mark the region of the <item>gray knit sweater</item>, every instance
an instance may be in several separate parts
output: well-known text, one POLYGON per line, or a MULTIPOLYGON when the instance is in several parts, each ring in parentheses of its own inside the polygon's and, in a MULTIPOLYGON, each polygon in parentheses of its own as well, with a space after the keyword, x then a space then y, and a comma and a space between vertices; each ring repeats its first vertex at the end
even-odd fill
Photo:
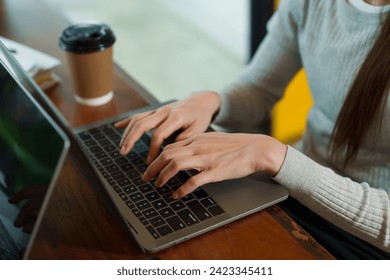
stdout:
POLYGON ((237 80, 222 92, 222 105, 215 123, 232 131, 243 132, 257 132, 259 124, 268 118, 271 108, 282 96, 286 85, 301 67, 305 68, 314 104, 309 114, 305 134, 299 146, 295 148, 289 146, 284 163, 275 180, 286 187, 292 196, 321 216, 343 229, 385 251, 390 253, 390 100, 387 105, 385 114, 379 136, 375 131, 379 124, 374 124, 369 137, 364 140, 356 160, 343 171, 339 163, 331 161, 327 153, 328 141, 343 101, 354 78, 377 35, 380 23, 385 18, 385 14, 372 14, 361 12, 352 6, 345 0, 283 0, 268 25, 268 33, 252 61, 246 68, 237 80))

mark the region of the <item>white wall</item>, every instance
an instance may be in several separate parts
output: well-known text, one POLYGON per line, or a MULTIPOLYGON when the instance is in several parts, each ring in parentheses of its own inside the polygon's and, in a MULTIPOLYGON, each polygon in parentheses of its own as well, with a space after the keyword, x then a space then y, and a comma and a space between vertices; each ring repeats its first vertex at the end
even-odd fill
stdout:
POLYGON ((157 0, 167 6, 180 17, 192 24, 203 32, 207 34, 234 54, 239 56, 245 62, 248 56, 249 44, 249 0, 157 0))

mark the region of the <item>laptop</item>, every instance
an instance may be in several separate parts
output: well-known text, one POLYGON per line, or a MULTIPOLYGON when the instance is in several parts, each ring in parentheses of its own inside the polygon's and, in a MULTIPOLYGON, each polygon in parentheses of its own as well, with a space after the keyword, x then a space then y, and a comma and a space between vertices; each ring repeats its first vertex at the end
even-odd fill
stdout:
POLYGON ((13 75, 4 63, 0 60, 0 187, 0 259, 26 259, 28 255, 57 177, 61 168, 69 147, 69 140, 65 134, 46 112, 13 75))
POLYGON ((156 189, 152 182, 142 182, 141 176, 146 167, 146 158, 151 135, 147 133, 136 143, 133 150, 126 156, 119 155, 119 143, 123 130, 114 128, 114 123, 133 114, 157 108, 158 106, 147 107, 85 126, 73 129, 47 97, 28 76, 19 65, 9 54, 1 43, 1 51, 8 59, 19 81, 18 85, 25 88, 25 94, 31 94, 37 102, 55 122, 70 141, 70 154, 91 183, 100 193, 103 200, 116 218, 118 218, 134 238, 144 252, 153 253, 184 241, 256 212, 288 198, 288 193, 286 189, 262 174, 256 174, 243 178, 208 184, 199 188, 185 197, 178 200, 172 200, 171 193, 197 172, 193 170, 181 171, 166 184, 162 188, 156 189))

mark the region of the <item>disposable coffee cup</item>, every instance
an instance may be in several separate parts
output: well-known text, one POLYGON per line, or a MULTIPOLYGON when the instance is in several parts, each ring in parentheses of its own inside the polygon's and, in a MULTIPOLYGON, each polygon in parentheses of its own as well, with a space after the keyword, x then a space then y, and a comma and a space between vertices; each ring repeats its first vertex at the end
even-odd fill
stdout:
POLYGON ((75 100, 81 104, 91 106, 98 106, 108 103, 113 97, 113 45, 115 41, 114 33, 108 25, 100 23, 89 22, 75 24, 68 27, 64 30, 59 40, 60 48, 66 52, 67 60, 72 83, 75 91, 75 100))

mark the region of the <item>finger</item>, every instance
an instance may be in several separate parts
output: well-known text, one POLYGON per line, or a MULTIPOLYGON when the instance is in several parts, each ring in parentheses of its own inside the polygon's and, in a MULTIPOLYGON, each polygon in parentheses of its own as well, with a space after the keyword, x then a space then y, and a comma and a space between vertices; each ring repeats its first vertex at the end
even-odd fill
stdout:
POLYGON ((128 125, 131 120, 131 117, 124 119, 116 122, 115 124, 114 122, 114 127, 118 128, 122 128, 128 125))
POLYGON ((188 149, 177 149, 175 150, 171 149, 166 151, 164 148, 164 151, 151 163, 149 165, 145 171, 143 175, 143 180, 148 181, 158 175, 161 171, 163 169, 168 165, 170 161, 181 158, 191 156, 192 154, 190 150, 188 149))
POLYGON ((194 142, 194 138, 192 136, 191 138, 183 139, 183 140, 172 143, 166 146, 165 145, 164 151, 167 150, 174 149, 183 148, 188 146, 194 142))
POLYGON ((32 232, 36 221, 33 219, 29 219, 23 227, 23 232, 28 233, 28 234, 32 232))
POLYGON ((16 218, 14 222, 14 225, 19 228, 24 226, 28 220, 32 215, 34 211, 36 206, 33 202, 29 201, 21 208, 21 210, 16 218))
POLYGON ((125 139, 133 128, 136 123, 140 121, 153 114, 156 111, 150 111, 138 114, 137 114, 128 118, 129 119, 124 120, 124 123, 127 122, 127 126, 122 136, 120 143, 120 147, 122 146, 125 139))
POLYGON ((212 171, 203 171, 193 176, 185 183, 172 194, 172 198, 175 199, 181 198, 187 195, 199 187, 205 185, 205 184, 213 182, 214 180, 213 181, 212 171))
POLYGON ((123 155, 127 154, 130 150, 143 134, 147 132, 160 125, 160 123, 165 120, 158 117, 154 117, 156 118, 145 118, 141 120, 134 124, 126 136, 124 136, 120 152, 123 155))
POLYGON ((175 158, 168 163, 161 171, 158 176, 157 180, 155 182, 156 187, 160 187, 167 183, 169 179, 176 175, 179 171, 193 169, 203 170, 205 168, 204 165, 204 157, 200 156, 187 156, 185 157, 175 158))
POLYGON ((25 199, 29 198, 33 195, 34 191, 33 188, 28 188, 26 189, 25 189, 16 193, 11 197, 10 197, 8 201, 13 204, 16 204, 25 199))
POLYGON ((196 135, 197 134, 204 132, 197 124, 193 123, 186 129, 177 136, 175 140, 177 141, 181 141, 189 138, 196 135))
POLYGON ((156 129, 153 134, 151 140, 148 156, 146 161, 148 165, 149 164, 156 159, 160 152, 161 147, 166 139, 170 137, 175 131, 179 130, 183 126, 176 120, 178 119, 173 119, 172 117, 168 117, 165 122, 161 124, 161 126, 156 129))

